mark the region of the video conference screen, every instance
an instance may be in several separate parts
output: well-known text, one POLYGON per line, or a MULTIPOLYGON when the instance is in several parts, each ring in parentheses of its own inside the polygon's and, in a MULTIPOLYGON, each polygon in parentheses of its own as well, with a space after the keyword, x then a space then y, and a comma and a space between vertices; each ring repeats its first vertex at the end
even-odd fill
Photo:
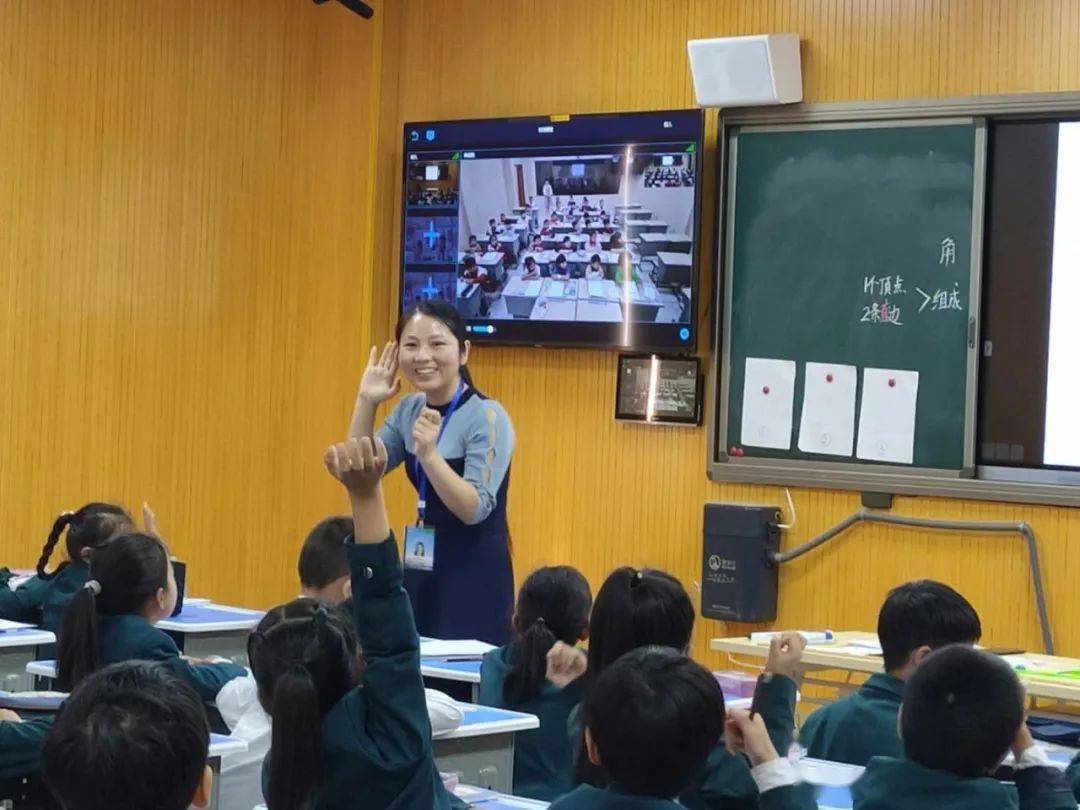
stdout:
POLYGON ((1080 377, 1077 359, 1080 348, 1080 320, 1073 308, 1080 297, 1080 121, 1037 120, 1000 122, 991 129, 991 179, 988 200, 988 233, 984 287, 983 346, 980 379, 979 463, 988 466, 1040 468, 1068 471, 1080 469, 1080 377))
POLYGON ((406 124, 401 267, 402 311, 425 299, 440 298, 452 302, 465 319, 471 340, 485 342, 692 350, 696 344, 697 251, 702 114, 701 110, 419 123, 406 124))

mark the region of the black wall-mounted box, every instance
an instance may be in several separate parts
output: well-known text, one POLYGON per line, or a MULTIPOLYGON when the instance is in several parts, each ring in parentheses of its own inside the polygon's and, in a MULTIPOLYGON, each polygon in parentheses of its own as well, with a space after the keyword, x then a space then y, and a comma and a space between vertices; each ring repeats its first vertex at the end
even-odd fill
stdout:
POLYGON ((713 503, 704 507, 701 612, 705 618, 742 622, 768 622, 776 619, 778 588, 778 567, 771 556, 780 549, 780 513, 778 507, 713 503))

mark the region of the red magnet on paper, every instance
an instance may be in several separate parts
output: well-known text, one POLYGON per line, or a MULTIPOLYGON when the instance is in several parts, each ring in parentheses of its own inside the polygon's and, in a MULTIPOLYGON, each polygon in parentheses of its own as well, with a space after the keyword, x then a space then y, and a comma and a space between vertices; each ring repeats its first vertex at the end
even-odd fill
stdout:
POLYGON ((738 448, 735 446, 731 446, 729 453, 729 455, 736 456, 738 455, 738 448))
POLYGON ((826 377, 826 381, 829 383, 833 382, 833 378, 834 379, 832 374, 827 374, 826 377))
POLYGON ((764 386, 762 390, 764 395, 768 395, 770 393, 770 389, 768 385, 764 386))
POLYGON ((889 379, 888 384, 890 388, 895 387, 896 385, 896 380, 894 379, 889 379))

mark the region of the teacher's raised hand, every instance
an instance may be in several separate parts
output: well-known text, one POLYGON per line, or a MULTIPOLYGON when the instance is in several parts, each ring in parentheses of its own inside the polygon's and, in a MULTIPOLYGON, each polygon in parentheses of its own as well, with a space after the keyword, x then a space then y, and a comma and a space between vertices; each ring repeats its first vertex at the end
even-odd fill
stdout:
POLYGON ((373 346, 359 386, 348 436, 356 438, 366 437, 373 438, 375 412, 380 404, 396 395, 400 389, 400 380, 397 375, 398 369, 398 346, 396 342, 388 342, 384 347, 381 354, 378 354, 377 347, 373 346))

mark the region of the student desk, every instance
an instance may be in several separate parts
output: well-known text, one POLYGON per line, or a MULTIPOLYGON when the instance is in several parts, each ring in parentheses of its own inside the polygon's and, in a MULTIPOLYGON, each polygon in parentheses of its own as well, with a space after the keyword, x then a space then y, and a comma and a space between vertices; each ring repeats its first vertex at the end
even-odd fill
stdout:
POLYGON ((156 627, 171 634, 184 654, 191 657, 202 658, 220 656, 243 666, 248 666, 247 637, 263 618, 264 612, 213 604, 186 606, 178 616, 161 620, 156 627))
POLYGON ((530 208, 524 207, 514 207, 511 209, 512 213, 519 216, 524 215, 530 211, 530 208))
POLYGON ((624 222, 627 235, 631 238, 636 238, 645 233, 665 233, 668 229, 668 223, 660 220, 633 219, 629 219, 624 222))
POLYGON ((517 732, 539 728, 539 719, 533 715, 464 703, 458 703, 464 714, 463 724, 452 732, 433 741, 436 764, 440 772, 457 773, 461 782, 507 793, 512 791, 514 752, 514 737, 517 732))
POLYGON ((420 668, 422 676, 426 678, 433 678, 471 684, 471 701, 477 704, 479 691, 481 660, 449 661, 442 658, 421 658, 420 668))
POLYGON ((508 795, 494 791, 469 785, 458 785, 452 792, 460 799, 479 810, 525 810, 540 809, 550 807, 547 802, 508 795))
MULTIPOLYGON (((548 304, 567 302, 571 308, 571 315, 569 319, 573 320, 573 305, 577 298, 580 280, 564 280, 548 278, 528 280, 515 276, 508 282, 503 291, 503 296, 508 312, 516 318, 522 319, 535 317, 534 310, 538 307, 541 300, 548 304)), ((545 308, 544 317, 536 319, 550 319, 545 308)))
POLYGON ((222 756, 229 754, 247 752, 248 746, 246 741, 228 736, 211 733, 210 744, 208 754, 208 764, 213 772, 213 780, 210 801, 208 806, 209 810, 216 810, 220 805, 221 766, 222 756))
POLYGON ((614 210, 618 213, 624 213, 638 211, 643 211, 643 204, 633 203, 630 204, 619 204, 614 206, 614 210))
POLYGON ((660 275, 657 281, 667 286, 689 286, 691 280, 692 266, 692 260, 691 255, 687 253, 662 251, 657 254, 660 264, 660 275))
POLYGON ((472 318, 478 316, 482 297, 480 292, 479 285, 458 278, 456 294, 456 307, 463 318, 472 318))
MULTIPOLYGON (((858 685, 851 682, 852 674, 868 675, 885 671, 882 656, 856 652, 859 648, 868 649, 877 644, 877 636, 872 632, 836 632, 836 641, 830 644, 808 646, 804 651, 798 679, 800 685, 804 683, 827 687, 837 691, 839 697, 855 690, 858 685), (844 675, 843 680, 806 677, 807 673, 823 672, 829 670, 838 671, 844 675)), ((1080 702, 1080 681, 1073 682, 1048 679, 1028 675, 1022 670, 1017 670, 1030 699, 1041 698, 1064 702, 1080 702)), ((710 649, 738 656, 765 660, 769 646, 753 643, 746 636, 711 640, 710 649)), ((1006 657, 1014 666, 1019 658, 1032 665, 1029 669, 1080 669, 1080 660, 1031 653, 1006 657)), ((828 700, 809 700, 805 702, 828 703, 828 700)))
MULTIPOLYGON (((621 284, 610 280, 585 282, 579 288, 579 314, 581 310, 581 303, 602 304, 613 303, 619 308, 620 320, 635 322, 655 322, 663 303, 655 285, 645 280, 628 284, 621 284)), ((607 306, 595 312, 611 311, 607 306)))
POLYGON ((33 628, 0 631, 0 689, 8 691, 24 691, 32 688, 32 680, 27 674, 27 666, 36 659, 38 647, 56 643, 56 636, 51 632, 33 628))

